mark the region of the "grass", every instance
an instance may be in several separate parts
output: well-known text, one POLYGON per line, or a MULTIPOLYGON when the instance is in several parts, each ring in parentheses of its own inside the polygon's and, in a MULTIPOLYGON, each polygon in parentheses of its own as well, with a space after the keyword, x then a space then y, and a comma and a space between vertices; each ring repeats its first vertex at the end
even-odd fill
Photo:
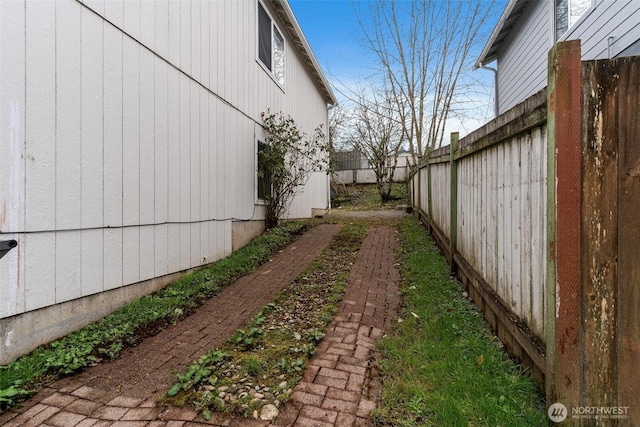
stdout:
POLYGON ((461 296, 462 289, 449 275, 448 266, 422 226, 411 216, 402 222, 402 236, 398 259, 403 279, 403 307, 393 331, 380 342, 384 357, 379 361, 383 383, 382 401, 372 414, 375 425, 411 426, 548 426, 544 408, 544 402, 531 379, 504 352, 497 343, 497 339, 475 306, 461 296))
POLYGON ((407 189, 405 183, 392 183, 391 200, 382 203, 375 184, 365 184, 342 186, 337 187, 338 193, 338 197, 332 201, 332 206, 337 209, 352 210, 373 210, 394 208, 398 205, 407 203, 407 189))
POLYGON ((61 376, 77 372, 106 358, 111 359, 116 358, 123 348, 130 346, 180 320, 224 287, 242 276, 250 273, 310 226, 311 222, 289 222, 262 235, 228 257, 195 272, 183 276, 167 287, 128 304, 106 317, 47 345, 39 347, 30 354, 23 356, 6 366, 0 367, 0 412, 15 405, 36 392, 44 385, 61 376))
POLYGON ((343 295, 351 266, 355 260, 360 245, 366 234, 366 224, 354 222, 343 226, 326 249, 268 304, 244 328, 239 330, 221 346, 214 348, 191 364, 184 373, 175 374, 176 382, 167 392, 166 402, 179 406, 190 405, 199 411, 203 418, 210 419, 212 412, 222 412, 235 413, 247 417, 256 416, 262 407, 268 404, 278 406, 287 400, 294 386, 299 382, 307 362, 315 353, 316 344, 323 339, 325 329, 337 311, 337 305, 343 295))

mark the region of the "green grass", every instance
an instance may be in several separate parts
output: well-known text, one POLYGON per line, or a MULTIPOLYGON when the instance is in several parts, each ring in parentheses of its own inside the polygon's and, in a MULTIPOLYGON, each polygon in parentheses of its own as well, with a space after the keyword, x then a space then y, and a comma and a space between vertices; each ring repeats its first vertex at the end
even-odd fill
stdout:
POLYGON ((242 276, 250 273, 310 226, 311 222, 287 222, 257 238, 228 257, 195 272, 183 276, 164 289, 128 304, 106 317, 47 345, 43 346, 5 366, 0 367, 0 412, 18 403, 57 377, 77 372, 105 358, 115 358, 123 348, 134 345, 142 339, 156 333, 167 326, 183 318, 222 288, 242 276))
POLYGON ((503 351, 497 344, 497 339, 475 306, 461 296, 462 288, 449 275, 449 268, 422 226, 412 216, 402 222, 402 237, 398 257, 403 280, 403 307, 393 331, 380 342, 383 355, 380 365, 384 385, 381 404, 372 413, 375 425, 414 426, 548 426, 543 399, 532 381, 503 351))
POLYGON ((339 186, 337 188, 339 196, 332 201, 332 206, 337 209, 354 210, 394 209, 398 204, 403 204, 407 203, 407 198, 406 194, 407 188, 405 183, 392 183, 391 200, 386 202, 382 202, 375 184, 366 184, 339 186))

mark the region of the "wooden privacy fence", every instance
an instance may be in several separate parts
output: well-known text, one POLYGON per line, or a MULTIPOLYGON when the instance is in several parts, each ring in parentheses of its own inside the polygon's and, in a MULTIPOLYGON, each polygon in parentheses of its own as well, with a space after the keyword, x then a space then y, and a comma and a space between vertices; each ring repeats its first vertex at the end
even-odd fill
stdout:
POLYGON ((640 425, 640 389, 635 372, 640 364, 640 217, 637 211, 640 206, 640 57, 582 62, 579 40, 557 44, 549 54, 549 87, 461 140, 452 133, 451 145, 429 153, 410 179, 412 202, 415 212, 432 233, 456 273, 507 348, 545 389, 548 403, 561 402, 568 408, 570 424, 618 425, 614 417, 585 417, 584 408, 622 408, 624 425, 640 425))

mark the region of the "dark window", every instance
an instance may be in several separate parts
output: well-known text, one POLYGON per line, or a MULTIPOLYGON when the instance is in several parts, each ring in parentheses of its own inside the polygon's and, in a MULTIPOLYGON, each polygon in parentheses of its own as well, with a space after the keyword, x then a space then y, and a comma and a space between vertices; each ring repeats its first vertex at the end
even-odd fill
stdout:
POLYGON ((284 38, 262 4, 258 1, 258 56, 260 61, 271 74, 275 81, 283 87, 285 86, 285 42, 284 38))
POLYGON ((577 22, 586 12, 592 5, 592 0, 556 0, 555 5, 555 15, 556 41, 577 22))
POLYGON ((263 142, 258 142, 257 153, 257 196, 259 200, 268 200, 270 197, 270 192, 271 184, 268 170, 266 168, 264 158, 264 151, 267 146, 263 142))
POLYGON ((556 9, 555 13, 556 21, 556 40, 560 38, 568 29, 568 0, 556 0, 556 9))
POLYGON ((259 2, 258 5, 259 43, 259 58, 266 67, 271 71, 272 69, 272 46, 271 19, 261 4, 259 2))

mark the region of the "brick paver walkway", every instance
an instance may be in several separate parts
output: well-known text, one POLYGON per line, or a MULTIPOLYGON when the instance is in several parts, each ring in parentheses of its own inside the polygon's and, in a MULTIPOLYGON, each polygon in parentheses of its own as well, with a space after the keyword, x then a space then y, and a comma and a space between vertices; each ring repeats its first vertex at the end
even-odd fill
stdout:
MULTIPOLYGON (((226 426, 268 426, 269 422, 225 417, 216 414, 208 423, 190 409, 157 406, 156 401, 173 382, 173 372, 184 370, 186 365, 211 348, 222 343, 243 326, 311 261, 326 247, 340 226, 322 224, 306 233, 253 274, 244 277, 224 289, 188 318, 154 336, 143 341, 139 346, 125 350, 116 361, 99 364, 79 374, 55 382, 29 400, 22 408, 0 415, 0 426, 48 426, 77 427, 120 426, 143 427, 162 426, 173 427, 215 425, 226 426)), ((397 274, 394 264, 395 231, 387 227, 371 228, 354 264, 340 312, 331 324, 326 337, 304 375, 304 380, 294 391, 292 399, 272 426, 368 425, 367 415, 375 406, 376 395, 379 391, 378 380, 370 375, 369 360, 375 350, 375 342, 394 314, 398 306, 397 274)))
POLYGON ((394 256, 398 232, 388 227, 371 228, 362 245, 350 274, 345 295, 338 314, 329 326, 327 335, 318 348, 318 352, 305 371, 303 380, 294 390, 291 400, 276 422, 278 426, 322 427, 327 426, 371 426, 368 415, 375 408, 380 392, 380 383, 369 365, 375 354, 375 341, 382 336, 397 311, 399 303, 398 283, 399 279, 394 256))

